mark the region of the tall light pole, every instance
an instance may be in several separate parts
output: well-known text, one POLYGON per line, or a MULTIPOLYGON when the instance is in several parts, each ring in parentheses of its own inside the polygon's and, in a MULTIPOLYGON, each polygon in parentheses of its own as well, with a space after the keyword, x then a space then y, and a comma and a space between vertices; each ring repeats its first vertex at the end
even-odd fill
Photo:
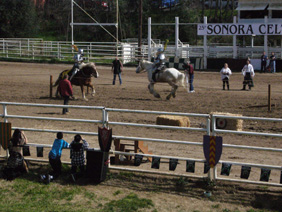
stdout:
POLYGON ((71 0, 71 31, 72 45, 74 45, 73 29, 73 0, 71 0))
POLYGON ((116 0, 116 21, 117 19, 116 28, 116 57, 118 57, 118 23, 119 19, 118 18, 119 11, 118 4, 118 0, 116 0))
POLYGON ((142 18, 143 4, 142 6, 143 0, 139 0, 139 23, 138 38, 138 49, 139 53, 138 54, 141 58, 141 54, 142 40, 142 18))

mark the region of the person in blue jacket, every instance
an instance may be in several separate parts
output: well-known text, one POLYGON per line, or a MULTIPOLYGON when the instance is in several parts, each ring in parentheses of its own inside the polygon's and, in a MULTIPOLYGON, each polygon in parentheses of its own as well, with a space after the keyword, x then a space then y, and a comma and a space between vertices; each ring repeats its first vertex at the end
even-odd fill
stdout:
POLYGON ((56 178, 61 174, 61 158, 62 150, 63 148, 67 148, 69 147, 69 143, 68 143, 64 140, 63 139, 63 134, 62 132, 58 132, 57 134, 57 138, 55 139, 50 152, 49 153, 49 162, 53 170, 50 174, 45 175, 41 175, 41 180, 46 183, 48 184, 51 181, 56 178))

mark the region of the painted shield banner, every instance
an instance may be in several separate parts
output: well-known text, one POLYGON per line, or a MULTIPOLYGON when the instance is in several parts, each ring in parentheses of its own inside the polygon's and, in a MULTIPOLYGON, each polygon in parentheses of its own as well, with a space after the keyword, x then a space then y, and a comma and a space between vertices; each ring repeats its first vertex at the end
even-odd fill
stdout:
POLYGON ((135 155, 134 164, 134 166, 140 166, 141 162, 142 164, 143 155, 137 155, 139 154, 135 155))
POLYGON ((31 156, 30 151, 30 150, 29 146, 23 146, 23 156, 31 156))
POLYGON ((169 169, 170 171, 174 171, 176 168, 178 163, 178 159, 170 158, 169 163, 169 169))
POLYGON ((105 152, 109 152, 110 148, 111 148, 112 140, 112 129, 109 129, 105 127, 98 127, 98 136, 99 144, 101 151, 105 152))
POLYGON ((222 152, 222 137, 218 136, 214 136, 204 135, 203 148, 205 157, 208 164, 210 168, 212 168, 217 164, 220 159, 222 152))
POLYGON ((37 151, 37 157, 43 157, 43 147, 36 147, 37 151))
POLYGON ((7 150, 8 146, 8 143, 11 137, 11 133, 12 129, 11 127, 11 123, 7 123, 1 122, 0 125, 0 142, 4 150, 7 150))
POLYGON ((241 176, 240 177, 244 179, 248 179, 251 171, 251 167, 249 166, 242 166, 241 171, 241 176))

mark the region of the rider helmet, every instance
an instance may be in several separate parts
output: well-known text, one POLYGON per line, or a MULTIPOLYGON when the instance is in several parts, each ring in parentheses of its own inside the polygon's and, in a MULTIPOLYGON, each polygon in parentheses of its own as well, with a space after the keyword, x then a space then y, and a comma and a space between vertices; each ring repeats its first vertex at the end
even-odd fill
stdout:
POLYGON ((161 54, 164 50, 162 49, 164 48, 159 48, 157 51, 157 55, 161 54))
POLYGON ((79 54, 83 54, 83 49, 79 49, 78 52, 79 54))

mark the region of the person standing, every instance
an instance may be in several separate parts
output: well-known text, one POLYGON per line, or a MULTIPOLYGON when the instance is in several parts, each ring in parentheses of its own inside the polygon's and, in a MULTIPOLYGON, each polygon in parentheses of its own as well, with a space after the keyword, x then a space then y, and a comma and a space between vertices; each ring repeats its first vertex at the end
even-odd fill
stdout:
POLYGON ((112 63, 112 71, 114 75, 113 78, 113 85, 115 85, 116 75, 118 75, 119 79, 120 85, 122 84, 121 73, 123 69, 123 67, 122 63, 118 58, 117 56, 114 61, 112 63))
POLYGON ((270 58, 270 64, 269 64, 271 69, 271 73, 276 73, 276 59, 275 54, 276 53, 272 52, 270 58))
POLYGON ((242 70, 242 73, 244 77, 243 85, 243 89, 241 90, 246 90, 246 85, 248 85, 250 91, 252 86, 253 87, 254 87, 253 78, 255 75, 255 73, 252 65, 251 65, 249 60, 247 60, 245 65, 242 70))
POLYGON ((232 73, 230 69, 231 68, 229 68, 227 63, 225 63, 223 68, 222 68, 220 72, 221 78, 223 82, 223 90, 225 90, 225 83, 227 86, 228 91, 229 89, 229 80, 230 76, 232 73))
MULTIPOLYGON (((62 97, 63 97, 64 101, 64 105, 68 105, 70 97, 73 97, 73 92, 72 87, 70 82, 67 78, 69 77, 67 76, 69 75, 65 74, 59 84, 58 90, 62 97)), ((63 110, 62 114, 66 114, 70 112, 69 111, 68 108, 63 108, 63 110)))
POLYGON ((263 52, 263 55, 261 57, 261 73, 264 72, 265 74, 266 70, 266 67, 268 58, 265 52, 263 52))
POLYGON ((186 81, 187 85, 189 82, 189 90, 187 87, 187 91, 190 93, 194 93, 195 91, 193 85, 194 75, 194 71, 193 67, 190 63, 190 61, 185 62, 187 63, 183 63, 184 72, 186 77, 186 81))

